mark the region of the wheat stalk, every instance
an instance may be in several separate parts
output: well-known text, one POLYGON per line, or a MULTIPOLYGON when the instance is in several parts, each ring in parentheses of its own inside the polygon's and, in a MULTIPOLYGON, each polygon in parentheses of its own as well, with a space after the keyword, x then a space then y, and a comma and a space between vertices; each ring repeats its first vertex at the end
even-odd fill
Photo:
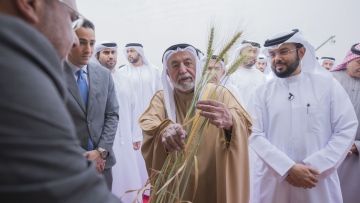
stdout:
MULTIPOLYGON (((198 162, 196 156, 200 143, 201 138, 204 131, 209 125, 208 118, 201 119, 199 112, 200 111, 194 112, 196 103, 200 98, 205 99, 212 99, 216 98, 216 90, 219 85, 217 84, 215 88, 209 88, 207 84, 215 74, 212 70, 209 74, 208 71, 208 67, 214 50, 213 46, 215 37, 215 28, 211 27, 207 50, 207 58, 203 68, 202 75, 194 92, 194 96, 190 107, 187 112, 183 125, 190 125, 188 133, 189 136, 186 139, 186 148, 179 152, 170 152, 161 170, 157 175, 155 183, 152 189, 152 193, 149 203, 161 203, 174 202, 176 198, 181 202, 185 192, 190 175, 191 171, 195 164, 195 177, 198 178, 198 162), (184 188, 179 186, 184 182, 184 188), (189 167, 190 171, 185 169, 189 167), (194 115, 192 119, 190 115, 194 115)), ((237 32, 225 46, 221 51, 216 60, 217 62, 223 58, 240 37, 243 32, 237 32)), ((241 57, 234 62, 226 75, 227 76, 231 75, 243 61, 245 57, 241 57)), ((194 193, 196 192, 197 184, 195 184, 194 193)))

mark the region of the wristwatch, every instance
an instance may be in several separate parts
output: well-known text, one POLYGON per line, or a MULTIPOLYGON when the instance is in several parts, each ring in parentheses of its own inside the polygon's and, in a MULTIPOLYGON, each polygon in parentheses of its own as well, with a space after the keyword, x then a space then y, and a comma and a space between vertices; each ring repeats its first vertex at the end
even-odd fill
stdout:
POLYGON ((100 147, 99 146, 96 150, 99 152, 102 157, 103 158, 107 157, 108 153, 108 151, 107 150, 100 147))

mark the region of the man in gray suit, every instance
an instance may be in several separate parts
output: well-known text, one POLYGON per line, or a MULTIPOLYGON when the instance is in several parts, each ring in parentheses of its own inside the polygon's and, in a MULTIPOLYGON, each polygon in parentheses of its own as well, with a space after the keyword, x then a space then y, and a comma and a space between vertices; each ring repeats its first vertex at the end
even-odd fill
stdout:
POLYGON ((74 31, 81 23, 80 15, 76 11, 75 0, 0 0, 0 9, 0 102, 0 202, 13 203, 24 203, 28 202, 45 203, 86 203, 119 202, 119 200, 106 190, 106 183, 102 176, 96 173, 94 164, 83 157, 74 124, 66 107, 65 100, 67 93, 62 71, 61 62, 72 47, 78 47, 79 43, 74 31))
POLYGON ((75 31, 79 39, 80 46, 72 48, 64 64, 69 94, 67 105, 76 127, 81 146, 84 150, 84 154, 87 158, 96 162, 98 171, 104 175, 110 191, 112 187, 112 180, 111 167, 115 165, 115 158, 112 147, 116 132, 118 123, 118 112, 119 108, 115 93, 113 80, 109 70, 99 65, 90 63, 89 62, 94 50, 95 36, 94 25, 86 19, 81 28, 75 31), (102 161, 105 160, 105 169, 102 161))

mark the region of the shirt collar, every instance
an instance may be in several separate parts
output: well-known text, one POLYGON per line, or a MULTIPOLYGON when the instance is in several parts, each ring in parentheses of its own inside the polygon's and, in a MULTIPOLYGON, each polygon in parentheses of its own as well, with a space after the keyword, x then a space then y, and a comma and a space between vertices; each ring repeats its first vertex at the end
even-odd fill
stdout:
POLYGON ((76 74, 78 70, 83 69, 84 73, 86 74, 88 73, 87 69, 87 65, 84 65, 84 66, 80 68, 71 63, 68 59, 69 58, 66 58, 66 62, 70 68, 71 70, 74 75, 76 74))

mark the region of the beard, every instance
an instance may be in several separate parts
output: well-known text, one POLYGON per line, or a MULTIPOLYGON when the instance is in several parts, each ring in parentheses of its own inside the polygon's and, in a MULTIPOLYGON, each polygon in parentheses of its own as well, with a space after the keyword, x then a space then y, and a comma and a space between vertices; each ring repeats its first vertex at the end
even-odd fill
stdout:
POLYGON ((187 74, 181 75, 177 78, 177 82, 173 82, 172 80, 172 82, 175 88, 179 89, 180 91, 185 92, 192 90, 195 86, 195 82, 194 77, 189 73, 185 73, 187 74), (181 84, 180 82, 182 78, 183 79, 185 78, 190 78, 193 80, 191 81, 185 82, 181 84))
POLYGON ((133 64, 137 63, 140 59, 140 54, 138 54, 135 58, 129 57, 128 56, 128 61, 133 64))
POLYGON ((251 68, 254 64, 255 66, 256 60, 248 59, 249 60, 245 60, 243 64, 245 64, 243 65, 249 68, 251 68))
POLYGON ((259 71, 264 72, 264 68, 262 67, 257 68, 259 71))
POLYGON ((284 78, 288 77, 296 70, 300 63, 300 59, 297 52, 295 61, 291 62, 292 63, 287 63, 283 61, 279 61, 275 63, 275 67, 273 66, 272 65, 272 70, 276 76, 280 78, 284 78), (276 69, 276 65, 284 65, 286 67, 285 70, 283 70, 279 72, 276 69))
POLYGON ((105 62, 103 65, 102 63, 100 64, 107 68, 109 69, 113 69, 116 65, 116 61, 112 61, 114 62, 113 65, 110 65, 110 62, 105 62))

